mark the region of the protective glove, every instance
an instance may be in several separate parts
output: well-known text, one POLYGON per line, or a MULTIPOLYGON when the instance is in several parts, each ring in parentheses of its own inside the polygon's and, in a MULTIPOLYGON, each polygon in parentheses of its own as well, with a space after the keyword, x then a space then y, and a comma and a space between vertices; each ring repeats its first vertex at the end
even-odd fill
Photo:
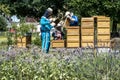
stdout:
POLYGON ((49 19, 51 23, 55 21, 57 19, 55 18, 51 18, 49 19))

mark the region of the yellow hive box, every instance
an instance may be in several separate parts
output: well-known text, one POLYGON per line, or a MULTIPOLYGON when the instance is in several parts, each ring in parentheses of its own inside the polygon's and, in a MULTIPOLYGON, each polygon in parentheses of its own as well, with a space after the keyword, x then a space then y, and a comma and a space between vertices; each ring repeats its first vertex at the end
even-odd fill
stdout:
POLYGON ((52 40, 51 45, 53 48, 64 48, 65 46, 65 41, 63 40, 52 40))

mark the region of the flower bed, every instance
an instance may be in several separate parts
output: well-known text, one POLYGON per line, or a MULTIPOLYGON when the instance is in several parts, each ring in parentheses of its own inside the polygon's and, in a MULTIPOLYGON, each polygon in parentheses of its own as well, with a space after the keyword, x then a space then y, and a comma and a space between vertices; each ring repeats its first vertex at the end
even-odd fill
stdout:
POLYGON ((86 52, 89 50, 85 49, 84 50, 83 52, 81 48, 73 49, 69 49, 69 50, 65 48, 55 49, 54 50, 50 49, 50 53, 49 54, 41 53, 41 49, 39 47, 35 46, 31 46, 29 49, 25 48, 13 48, 7 51, 3 50, 0 51, 0 79, 5 80, 119 80, 120 78, 119 73, 120 75, 120 55, 119 53, 113 54, 112 52, 103 54, 100 54, 95 57, 94 58, 93 51, 92 49, 90 52, 86 52))

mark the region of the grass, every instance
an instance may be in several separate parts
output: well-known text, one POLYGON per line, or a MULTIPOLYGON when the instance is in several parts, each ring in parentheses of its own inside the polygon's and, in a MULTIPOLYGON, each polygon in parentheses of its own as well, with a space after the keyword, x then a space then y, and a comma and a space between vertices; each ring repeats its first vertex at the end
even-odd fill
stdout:
POLYGON ((0 44, 2 42, 6 42, 7 41, 7 37, 5 36, 0 36, 0 44))
POLYGON ((6 48, 7 46, 7 37, 5 36, 0 36, 0 51, 2 48, 2 50, 6 48))

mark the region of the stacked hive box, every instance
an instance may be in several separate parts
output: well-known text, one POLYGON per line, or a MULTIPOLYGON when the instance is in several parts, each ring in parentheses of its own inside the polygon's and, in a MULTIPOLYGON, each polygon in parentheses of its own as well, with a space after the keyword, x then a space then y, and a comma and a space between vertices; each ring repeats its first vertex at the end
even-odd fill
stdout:
POLYGON ((110 18, 109 17, 100 16, 96 17, 97 19, 97 46, 100 47, 109 47, 110 46, 109 42, 110 44, 110 18))
POLYGON ((64 48, 65 46, 65 41, 63 40, 52 40, 52 45, 50 45, 54 48, 64 48))
POLYGON ((80 27, 78 26, 70 26, 68 27, 67 28, 67 37, 66 46, 69 48, 73 48, 80 47, 80 27))
POLYGON ((26 36, 28 37, 18 37, 17 40, 17 46, 20 47, 25 47, 26 48, 28 44, 31 44, 31 36, 26 36))
POLYGON ((81 47, 89 47, 93 48, 94 46, 94 18, 90 17, 91 18, 82 18, 81 21, 81 47))
MULTIPOLYGON (((65 42, 67 41, 63 40, 52 40, 51 45, 52 48, 62 48, 66 47, 66 43, 65 42)), ((65 23, 63 26, 63 27, 67 27, 69 24, 68 20, 66 18, 65 23)))
POLYGON ((60 48, 64 47, 73 48, 80 47, 80 30, 79 26, 69 26, 69 21, 68 19, 65 20, 65 24, 62 26, 65 27, 67 32, 66 35, 66 40, 52 40, 52 47, 55 48, 60 48))

